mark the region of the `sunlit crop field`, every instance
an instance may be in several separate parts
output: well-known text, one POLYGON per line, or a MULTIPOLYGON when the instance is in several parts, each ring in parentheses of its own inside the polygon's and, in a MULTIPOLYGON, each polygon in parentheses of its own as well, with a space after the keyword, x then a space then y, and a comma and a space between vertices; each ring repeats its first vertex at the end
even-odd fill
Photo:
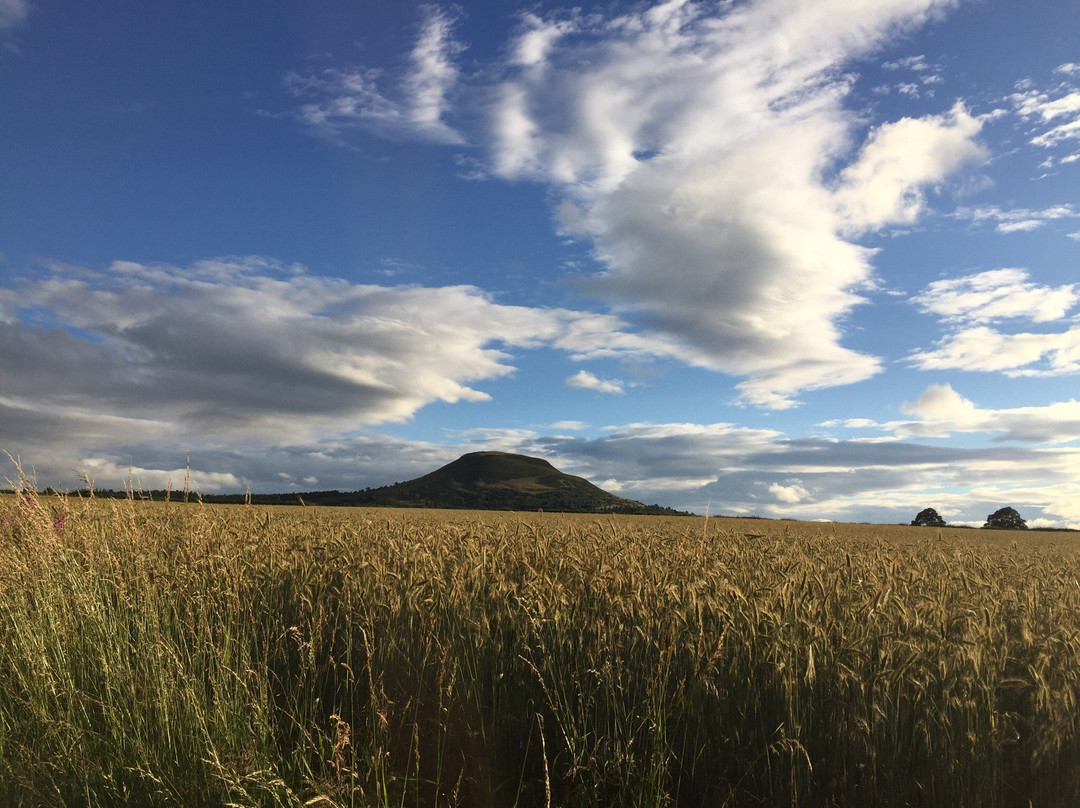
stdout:
POLYGON ((1080 549, 1076 535, 722 519, 299 508, 253 508, 25 496, 0 498, 0 806, 1005 806, 1080 805, 1080 549))

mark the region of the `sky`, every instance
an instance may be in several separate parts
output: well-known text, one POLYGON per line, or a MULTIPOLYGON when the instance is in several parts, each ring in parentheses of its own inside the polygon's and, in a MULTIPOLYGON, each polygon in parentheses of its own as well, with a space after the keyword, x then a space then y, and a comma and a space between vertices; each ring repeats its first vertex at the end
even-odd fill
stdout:
POLYGON ((0 444, 9 481, 17 460, 42 488, 180 488, 186 473, 202 493, 355 490, 418 477, 472 450, 533 454, 622 496, 699 513, 883 523, 907 522, 927 506, 953 524, 981 524, 996 508, 1014 506, 1031 526, 1080 526, 1080 4, 1050 0, 711 0, 628 3, 467 2, 443 5, 386 0, 245 3, 0 0, 0 444))

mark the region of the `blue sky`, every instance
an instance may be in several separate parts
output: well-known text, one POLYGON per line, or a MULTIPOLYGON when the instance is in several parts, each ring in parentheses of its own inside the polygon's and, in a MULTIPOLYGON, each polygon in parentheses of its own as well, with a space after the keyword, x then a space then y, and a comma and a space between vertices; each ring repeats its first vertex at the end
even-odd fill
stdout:
POLYGON ((1080 8, 1073 3, 921 0, 755 0, 606 4, 346 2, 236 4, 0 2, 0 445, 46 486, 73 487, 84 472, 100 487, 181 485, 189 453, 192 480, 203 492, 351 490, 419 476, 469 450, 496 449, 537 455, 622 495, 698 512, 875 522, 908 521, 929 505, 951 522, 980 524, 992 510, 1011 504, 1033 525, 1080 526, 1080 198, 1080 8))

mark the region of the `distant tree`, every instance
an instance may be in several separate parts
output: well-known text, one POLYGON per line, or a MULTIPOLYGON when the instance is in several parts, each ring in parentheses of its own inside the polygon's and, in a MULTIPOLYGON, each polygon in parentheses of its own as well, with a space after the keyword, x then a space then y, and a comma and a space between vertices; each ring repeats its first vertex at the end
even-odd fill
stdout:
POLYGON ((914 520, 910 524, 914 526, 944 527, 947 523, 942 519, 934 508, 926 508, 918 513, 914 520))
POLYGON ((1020 530, 1027 529, 1026 519, 1025 521, 1016 510, 1011 507, 1005 507, 996 511, 988 516, 983 528, 1020 530))

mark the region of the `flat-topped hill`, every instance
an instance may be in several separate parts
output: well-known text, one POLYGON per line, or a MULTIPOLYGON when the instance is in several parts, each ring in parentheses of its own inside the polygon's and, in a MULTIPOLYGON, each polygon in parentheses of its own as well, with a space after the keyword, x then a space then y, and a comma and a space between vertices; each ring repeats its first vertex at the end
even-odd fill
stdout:
POLYGON ((357 493, 363 504, 392 506, 502 510, 546 510, 568 512, 625 513, 670 513, 674 511, 616 496, 579 477, 561 472, 544 459, 496 451, 482 451, 468 454, 426 475, 412 480, 357 493))

